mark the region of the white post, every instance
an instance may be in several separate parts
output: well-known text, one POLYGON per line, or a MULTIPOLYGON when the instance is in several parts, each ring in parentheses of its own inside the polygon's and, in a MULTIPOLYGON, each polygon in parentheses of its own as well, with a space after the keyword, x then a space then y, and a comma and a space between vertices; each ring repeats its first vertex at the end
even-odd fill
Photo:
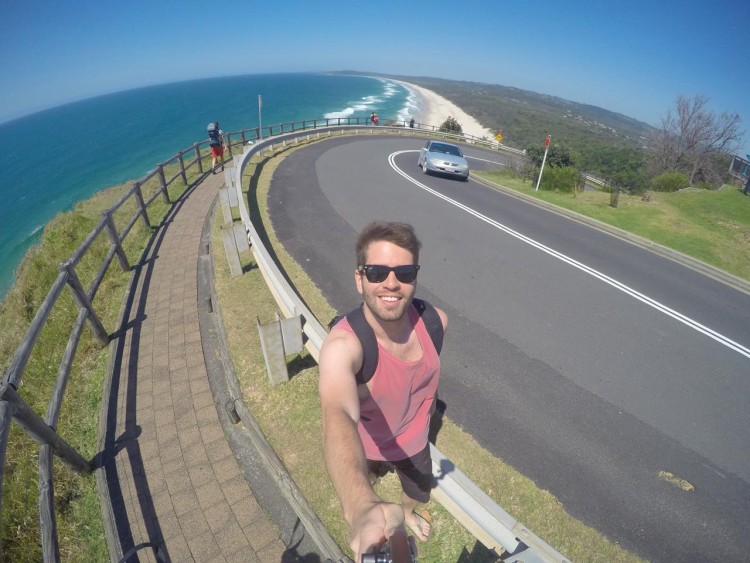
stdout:
POLYGON ((541 180, 543 169, 545 164, 549 146, 550 142, 550 136, 549 134, 546 138, 545 143, 545 152, 543 157, 543 161, 540 170, 540 172, 536 186, 535 191, 538 191, 541 180))
POLYGON ((262 131, 262 118, 261 120, 262 112, 261 113, 262 105, 262 97, 259 93, 258 98, 258 102, 259 124, 259 136, 261 140, 263 138, 262 131))

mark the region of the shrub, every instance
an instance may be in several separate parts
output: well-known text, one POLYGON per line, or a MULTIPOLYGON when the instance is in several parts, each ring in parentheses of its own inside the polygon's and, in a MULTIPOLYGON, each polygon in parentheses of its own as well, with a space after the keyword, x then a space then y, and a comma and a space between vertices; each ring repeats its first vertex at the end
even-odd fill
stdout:
MULTIPOLYGON (((576 162, 570 151, 566 146, 558 144, 552 144, 547 151, 547 156, 546 165, 558 167, 564 167, 575 166, 576 162)), ((526 155, 538 169, 541 165, 544 157, 545 149, 541 146, 530 146, 526 148, 526 155)))
POLYGON ((666 172, 654 177, 651 182, 651 189, 655 191, 666 192, 673 192, 688 186, 688 180, 686 176, 679 172, 666 172))
POLYGON ((440 127, 439 131, 443 132, 461 134, 462 132, 462 127, 457 121, 454 117, 448 117, 443 123, 440 127))
POLYGON ((548 191, 573 192, 579 181, 579 173, 577 169, 571 166, 560 167, 556 166, 550 166, 545 168, 540 185, 540 189, 548 191))

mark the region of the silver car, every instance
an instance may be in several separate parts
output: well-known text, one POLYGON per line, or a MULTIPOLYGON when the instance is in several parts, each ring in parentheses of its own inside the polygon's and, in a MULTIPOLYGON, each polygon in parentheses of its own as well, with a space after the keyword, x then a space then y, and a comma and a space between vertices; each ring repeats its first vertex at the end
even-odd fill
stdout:
POLYGON ((441 141, 430 140, 426 142, 425 146, 421 149, 418 161, 418 165, 426 175, 432 172, 458 176, 467 182, 469 175, 469 166, 460 149, 457 145, 441 141))

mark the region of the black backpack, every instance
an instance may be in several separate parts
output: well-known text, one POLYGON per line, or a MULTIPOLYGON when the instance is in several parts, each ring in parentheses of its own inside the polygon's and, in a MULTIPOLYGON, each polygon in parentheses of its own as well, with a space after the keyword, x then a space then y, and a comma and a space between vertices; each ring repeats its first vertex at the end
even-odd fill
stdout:
MULTIPOLYGON (((378 346, 374 332, 365 318, 362 308, 363 304, 344 315, 335 316, 328 325, 329 331, 345 316, 361 344, 363 351, 363 360, 361 368, 355 377, 358 384, 363 384, 369 381, 374 374, 378 363, 378 346)), ((438 354, 441 352, 444 333, 442 322, 434 307, 426 301, 413 297, 412 304, 417 310, 423 321, 438 354)))
POLYGON ((213 123, 209 123, 207 129, 209 141, 210 146, 218 146, 222 145, 219 128, 213 123))

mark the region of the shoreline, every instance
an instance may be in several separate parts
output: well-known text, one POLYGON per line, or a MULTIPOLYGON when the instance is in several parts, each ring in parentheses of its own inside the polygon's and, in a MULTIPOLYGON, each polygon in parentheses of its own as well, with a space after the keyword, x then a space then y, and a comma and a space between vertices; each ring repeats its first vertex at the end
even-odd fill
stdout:
POLYGON ((494 131, 482 125, 473 117, 452 102, 430 90, 402 80, 394 80, 415 94, 420 100, 419 122, 428 125, 438 127, 449 117, 454 117, 461 126, 463 133, 480 138, 485 137, 489 140, 493 140, 495 135, 494 131))

